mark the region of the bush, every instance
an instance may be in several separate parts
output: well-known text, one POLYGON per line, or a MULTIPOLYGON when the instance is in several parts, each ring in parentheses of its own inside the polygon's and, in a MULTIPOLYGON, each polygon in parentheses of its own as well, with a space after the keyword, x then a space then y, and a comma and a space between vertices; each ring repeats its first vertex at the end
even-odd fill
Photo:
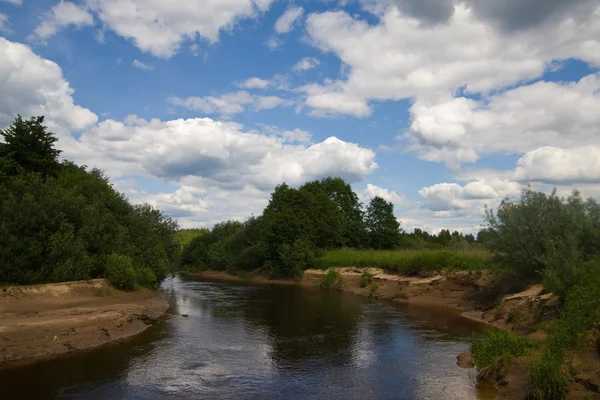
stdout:
POLYGON ((284 244, 280 247, 279 254, 281 262, 281 267, 283 275, 288 276, 292 276, 298 279, 301 278, 303 270, 310 268, 312 266, 315 256, 315 246, 309 241, 305 239, 298 239, 291 245, 284 244))
POLYGON ((379 284, 376 282, 372 282, 369 291, 369 295, 370 297, 374 296, 376 292, 379 288, 379 284))
POLYGON ((322 278, 320 284, 321 288, 329 289, 333 288, 338 289, 342 287, 343 281, 342 277, 337 269, 330 269, 322 278))
POLYGON ((478 374, 480 378, 490 378, 498 380, 503 377, 503 370, 508 364, 509 359, 514 356, 521 356, 526 354, 531 348, 533 344, 529 338, 518 336, 514 333, 493 328, 489 328, 483 334, 479 333, 471 336, 471 351, 473 355, 475 363, 478 369, 478 374))
POLYGON ((136 272, 134 268, 132 259, 128 255, 116 254, 114 253, 107 257, 106 274, 106 278, 117 288, 123 290, 134 290, 136 282, 136 272))
POLYGON ((367 268, 365 268, 361 277, 360 283, 360 287, 363 288, 367 287, 372 281, 374 274, 370 273, 367 268))
POLYGON ((147 267, 142 267, 136 271, 136 282, 141 286, 149 288, 157 288, 159 283, 158 279, 152 270, 147 267))

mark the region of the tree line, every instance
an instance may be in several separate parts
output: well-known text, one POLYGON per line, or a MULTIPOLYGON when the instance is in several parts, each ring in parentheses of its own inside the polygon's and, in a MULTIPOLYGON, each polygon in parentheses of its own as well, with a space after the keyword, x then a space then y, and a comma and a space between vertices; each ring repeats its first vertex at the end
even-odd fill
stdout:
POLYGON ((155 287, 171 272, 180 254, 180 246, 176 237, 177 223, 150 205, 133 205, 111 185, 108 178, 99 170, 77 165, 69 161, 59 161, 60 150, 56 148, 57 137, 44 126, 44 117, 35 117, 24 121, 19 115, 10 127, 0 131, 4 143, 0 143, 0 281, 22 284, 76 280, 107 277, 119 288, 132 290, 136 285, 155 287))

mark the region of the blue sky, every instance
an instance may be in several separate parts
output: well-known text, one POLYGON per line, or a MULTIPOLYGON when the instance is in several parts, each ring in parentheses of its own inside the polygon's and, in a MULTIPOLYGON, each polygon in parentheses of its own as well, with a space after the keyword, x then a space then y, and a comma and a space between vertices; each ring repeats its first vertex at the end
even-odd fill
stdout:
POLYGON ((476 231, 481 223, 485 204, 494 207, 503 197, 516 197, 526 184, 545 190, 554 185, 565 195, 575 186, 596 199, 600 194, 600 7, 596 1, 548 2, 540 0, 509 0, 496 6, 475 0, 424 2, 416 0, 353 0, 341 1, 225 0, 218 2, 198 0, 97 0, 75 1, 0 0, 0 129, 8 125, 17 113, 28 115, 46 114, 49 127, 58 134, 65 157, 107 171, 115 185, 134 201, 152 203, 178 219, 183 227, 209 226, 223 219, 242 218, 261 212, 274 186, 284 181, 296 185, 331 174, 348 179, 365 203, 376 194, 392 201, 405 230, 420 227, 435 232, 442 228, 476 231))

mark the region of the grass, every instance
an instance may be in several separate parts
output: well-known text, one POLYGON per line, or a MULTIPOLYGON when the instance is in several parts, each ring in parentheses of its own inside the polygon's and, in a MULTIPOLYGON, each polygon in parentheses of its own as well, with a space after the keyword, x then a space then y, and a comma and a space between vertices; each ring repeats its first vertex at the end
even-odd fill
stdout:
POLYGON ((479 249, 467 250, 405 250, 389 251, 345 249, 325 251, 322 256, 316 259, 314 263, 316 268, 324 269, 353 266, 358 267, 378 267, 390 272, 409 274, 431 271, 443 270, 456 270, 477 271, 497 268, 493 262, 491 253, 486 250, 479 249))
POLYGON ((490 328, 482 334, 481 333, 473 335, 471 339, 471 349, 478 371, 479 378, 487 378, 498 379, 502 378, 503 370, 507 365, 511 357, 523 356, 527 354, 533 346, 533 342, 529 338, 518 336, 514 333, 492 328, 490 328))
POLYGON ((365 268, 361 277, 360 283, 360 287, 363 288, 367 287, 371 283, 374 276, 374 274, 369 272, 368 269, 369 268, 365 268))
POLYGON ((379 284, 376 282, 372 282, 370 287, 369 290, 369 296, 372 297, 374 296, 376 292, 379 288, 379 284))
POLYGON ((398 298, 402 299, 407 300, 409 296, 408 295, 403 289, 399 289, 396 293, 393 298, 398 298))
POLYGON ((337 269, 329 269, 326 274, 322 278, 320 284, 321 288, 329 289, 333 288, 338 289, 342 287, 343 281, 342 277, 337 269))

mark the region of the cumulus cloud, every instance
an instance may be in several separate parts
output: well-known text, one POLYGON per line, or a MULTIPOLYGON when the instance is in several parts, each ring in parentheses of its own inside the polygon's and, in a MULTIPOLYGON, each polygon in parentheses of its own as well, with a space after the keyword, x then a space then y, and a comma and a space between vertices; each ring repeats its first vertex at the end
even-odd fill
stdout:
POLYGON ((597 144, 600 122, 600 98, 597 94, 600 89, 600 73, 588 75, 577 82, 539 82, 505 91, 495 95, 484 97, 479 101, 463 97, 455 98, 449 96, 432 101, 417 100, 410 109, 412 125, 400 138, 408 141, 408 149, 417 152, 421 158, 431 161, 445 162, 450 166, 456 166, 464 162, 474 162, 482 155, 495 154, 525 153, 547 145, 558 147, 568 147, 597 144))
MULTIPOLYGON (((337 55, 349 71, 337 81, 323 84, 307 96, 307 105, 315 108, 324 107, 328 111, 356 115, 354 109, 344 107, 334 110, 327 101, 314 99, 333 95, 336 99, 349 98, 354 103, 364 103, 373 100, 394 100, 417 97, 428 100, 461 90, 467 93, 485 93, 533 79, 542 75, 552 61, 573 58, 581 59, 593 66, 600 66, 600 6, 596 4, 594 12, 585 13, 582 19, 576 21, 566 16, 553 24, 551 29, 544 27, 521 30, 509 34, 492 28, 489 21, 482 19, 468 3, 454 4, 451 17, 442 24, 426 25, 395 7, 385 7, 380 15, 380 22, 376 25, 354 17, 343 11, 327 12, 308 15, 306 26, 307 32, 312 43, 323 51, 337 55)), ((437 4, 433 1, 422 4, 437 4)))
POLYGON ((293 68, 293 71, 306 71, 314 68, 318 66, 320 63, 319 59, 312 57, 305 57, 295 64, 293 68))
POLYGON ((71 131, 79 131, 89 128, 97 122, 97 116, 89 110, 74 104, 72 96, 74 91, 63 78, 61 68, 56 64, 33 53, 30 48, 22 44, 12 42, 0 37, 0 94, 0 129, 8 127, 18 113, 24 117, 44 115, 48 126, 63 138, 71 131))
POLYGON ((555 0, 508 0, 495 2, 483 0, 362 0, 369 10, 376 12, 383 10, 387 6, 392 5, 398 8, 402 13, 412 17, 425 24, 438 24, 447 22, 453 16, 455 7, 460 4, 466 4, 478 17, 491 23, 502 30, 511 31, 534 28, 539 25, 552 23, 567 18, 577 20, 585 18, 586 14, 594 10, 596 4, 594 0, 573 0, 569 1, 555 0))
POLYGON ((545 146, 541 148, 528 152, 517 161, 517 166, 515 170, 515 179, 526 181, 532 181, 567 184, 574 183, 600 183, 600 146, 586 146, 567 149, 545 146))
POLYGON ((229 116, 243 112, 248 109, 255 111, 266 110, 282 106, 289 106, 293 104, 291 101, 277 96, 264 96, 254 95, 246 91, 240 91, 229 93, 218 96, 192 97, 185 98, 173 97, 167 99, 171 104, 193 110, 200 111, 207 114, 220 114, 224 116, 229 116))
POLYGON ((85 26, 89 26, 94 24, 94 19, 92 15, 85 7, 69 2, 63 1, 62 0, 54 6, 53 6, 51 10, 42 17, 41 22, 35 29, 31 39, 37 39, 44 40, 56 34, 59 29, 70 26, 78 28, 85 26))
POLYGON ((220 31, 232 29, 238 20, 246 18, 253 18, 268 10, 273 0, 237 0, 204 2, 200 5, 194 0, 165 1, 161 0, 86 0, 87 4, 105 25, 119 35, 132 41, 140 50, 150 53, 158 57, 169 58, 175 54, 185 40, 194 40, 198 35, 211 43, 218 42, 220 31))
POLYGON ((274 26, 274 30, 278 33, 281 34, 290 32, 294 27, 294 25, 302 16, 304 11, 302 7, 296 7, 292 6, 287 9, 277 20, 274 26))
POLYGON ((144 70, 153 70, 154 68, 154 66, 142 62, 136 59, 135 58, 132 64, 133 67, 136 68, 144 70))
POLYGON ((403 194, 399 194, 395 191, 380 187, 369 183, 366 188, 358 193, 359 197, 363 203, 366 203, 376 196, 378 196, 389 202, 390 202, 397 206, 407 206, 409 203, 405 196, 403 194))
POLYGON ((264 89, 268 88, 271 84, 271 81, 263 79, 257 77, 253 77, 237 84, 238 87, 246 89, 264 89))
POLYGON ((498 179, 493 179, 486 181, 476 181, 470 182, 463 186, 456 183, 439 183, 432 186, 422 188, 418 193, 426 200, 426 206, 429 210, 436 211, 469 210, 477 209, 483 216, 483 206, 491 201, 500 201, 502 198, 518 196, 521 190, 521 185, 515 182, 498 179))

